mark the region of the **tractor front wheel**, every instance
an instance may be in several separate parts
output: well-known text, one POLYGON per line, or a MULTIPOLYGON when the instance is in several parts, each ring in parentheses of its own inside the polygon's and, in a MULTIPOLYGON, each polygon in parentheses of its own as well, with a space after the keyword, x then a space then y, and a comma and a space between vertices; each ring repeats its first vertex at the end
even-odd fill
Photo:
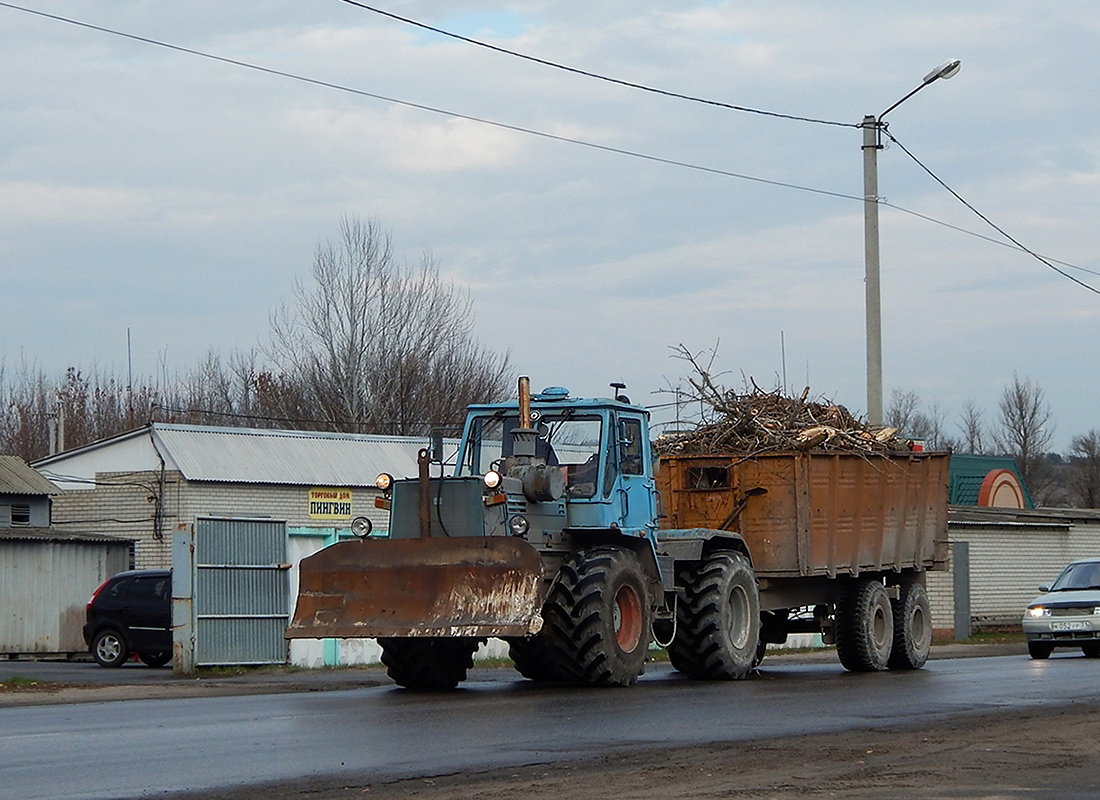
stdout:
POLYGON ((573 553, 562 567, 544 606, 543 614, 546 625, 543 632, 555 654, 555 669, 561 678, 580 685, 610 686, 634 684, 643 670, 651 635, 652 611, 644 573, 634 553, 615 546, 598 546, 573 553))
POLYGON ((453 689, 466 678, 467 672, 472 666, 474 654, 484 639, 465 637, 390 637, 377 640, 382 649, 381 661, 387 668, 388 675, 399 685, 412 690, 438 690, 453 689))

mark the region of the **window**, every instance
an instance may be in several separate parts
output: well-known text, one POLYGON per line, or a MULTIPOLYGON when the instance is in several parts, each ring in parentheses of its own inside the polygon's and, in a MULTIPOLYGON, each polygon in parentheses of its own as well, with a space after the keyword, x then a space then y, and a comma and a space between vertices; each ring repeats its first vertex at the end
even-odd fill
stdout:
POLYGON ((625 419, 621 421, 622 451, 621 474, 626 475, 643 475, 643 444, 641 430, 641 421, 634 419, 625 419))
POLYGON ((31 523, 31 513, 30 506, 25 504, 13 504, 11 507, 11 526, 29 526, 31 523))

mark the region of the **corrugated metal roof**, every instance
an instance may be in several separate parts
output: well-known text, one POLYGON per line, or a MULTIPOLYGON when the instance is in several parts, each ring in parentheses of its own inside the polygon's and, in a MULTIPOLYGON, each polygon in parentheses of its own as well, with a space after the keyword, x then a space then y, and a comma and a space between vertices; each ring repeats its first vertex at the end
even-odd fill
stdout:
POLYGON ((25 528, 0 528, 0 540, 15 541, 108 542, 128 544, 134 540, 128 537, 120 537, 103 534, 72 531, 64 531, 57 528, 27 527, 25 528))
POLYGON ((156 423, 152 426, 154 442, 163 455, 174 463, 187 480, 198 481, 326 486, 372 486, 378 473, 387 472, 399 477, 411 477, 417 473, 417 451, 429 445, 426 438, 318 432, 208 427, 156 423))
POLYGON ((57 494, 58 490, 54 485, 18 457, 13 455, 0 455, 0 493, 34 495, 57 494))

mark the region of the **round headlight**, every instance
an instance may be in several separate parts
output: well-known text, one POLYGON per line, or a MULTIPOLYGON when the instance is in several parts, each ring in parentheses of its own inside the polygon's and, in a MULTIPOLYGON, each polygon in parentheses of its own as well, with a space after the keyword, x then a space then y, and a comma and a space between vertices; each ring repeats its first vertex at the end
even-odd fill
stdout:
POLYGON ((483 478, 483 482, 486 488, 490 489, 494 489, 501 485, 502 477, 499 472, 498 472, 492 470, 484 474, 483 478))
POLYGON ((351 530, 354 535, 360 538, 364 538, 370 535, 373 526, 370 520, 365 517, 357 517, 351 521, 351 530))
POLYGON ((508 524, 512 535, 517 536, 523 536, 529 531, 529 523, 526 517, 519 515, 515 515, 510 518, 508 524))
POLYGON ((377 476, 375 483, 377 488, 383 491, 388 491, 391 487, 393 483, 393 477, 387 473, 382 473, 377 476))

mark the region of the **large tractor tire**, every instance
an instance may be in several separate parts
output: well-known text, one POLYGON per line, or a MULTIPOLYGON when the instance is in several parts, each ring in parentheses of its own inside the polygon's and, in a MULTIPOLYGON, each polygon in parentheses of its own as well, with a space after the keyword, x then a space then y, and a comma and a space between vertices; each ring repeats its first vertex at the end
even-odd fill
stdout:
POLYGON ((474 654, 484 639, 465 637, 395 637, 377 639, 382 649, 381 661, 387 668, 388 675, 399 685, 412 690, 439 690, 452 689, 466 679, 468 670, 472 667, 474 654))
POLYGON ((677 633, 668 650, 672 665, 690 678, 709 680, 737 680, 747 677, 763 655, 760 645, 760 610, 758 589, 752 568, 746 557, 736 552, 717 552, 699 564, 685 565, 678 570, 677 583, 684 593, 677 606, 677 633))
POLYGON ((631 552, 615 546, 598 546, 573 553, 562 566, 544 605, 543 614, 545 625, 542 634, 553 649, 555 660, 554 671, 560 670, 560 679, 580 685, 603 686, 632 685, 643 671, 651 635, 652 613, 646 579, 636 556, 631 552))
POLYGON ((932 641, 932 626, 930 605, 927 591, 921 583, 903 583, 899 588, 899 597, 892 601, 894 630, 892 650, 888 662, 889 669, 919 669, 923 667, 929 655, 932 641))
POLYGON ((883 670, 888 666, 894 640, 894 616, 890 599, 883 584, 876 579, 863 579, 854 582, 842 593, 836 605, 835 620, 836 649, 841 663, 847 670, 855 672, 867 672, 883 670))
POLYGON ((526 679, 538 681, 558 681, 566 678, 558 664, 558 657, 548 636, 544 632, 534 636, 508 639, 510 657, 516 670, 526 679))

